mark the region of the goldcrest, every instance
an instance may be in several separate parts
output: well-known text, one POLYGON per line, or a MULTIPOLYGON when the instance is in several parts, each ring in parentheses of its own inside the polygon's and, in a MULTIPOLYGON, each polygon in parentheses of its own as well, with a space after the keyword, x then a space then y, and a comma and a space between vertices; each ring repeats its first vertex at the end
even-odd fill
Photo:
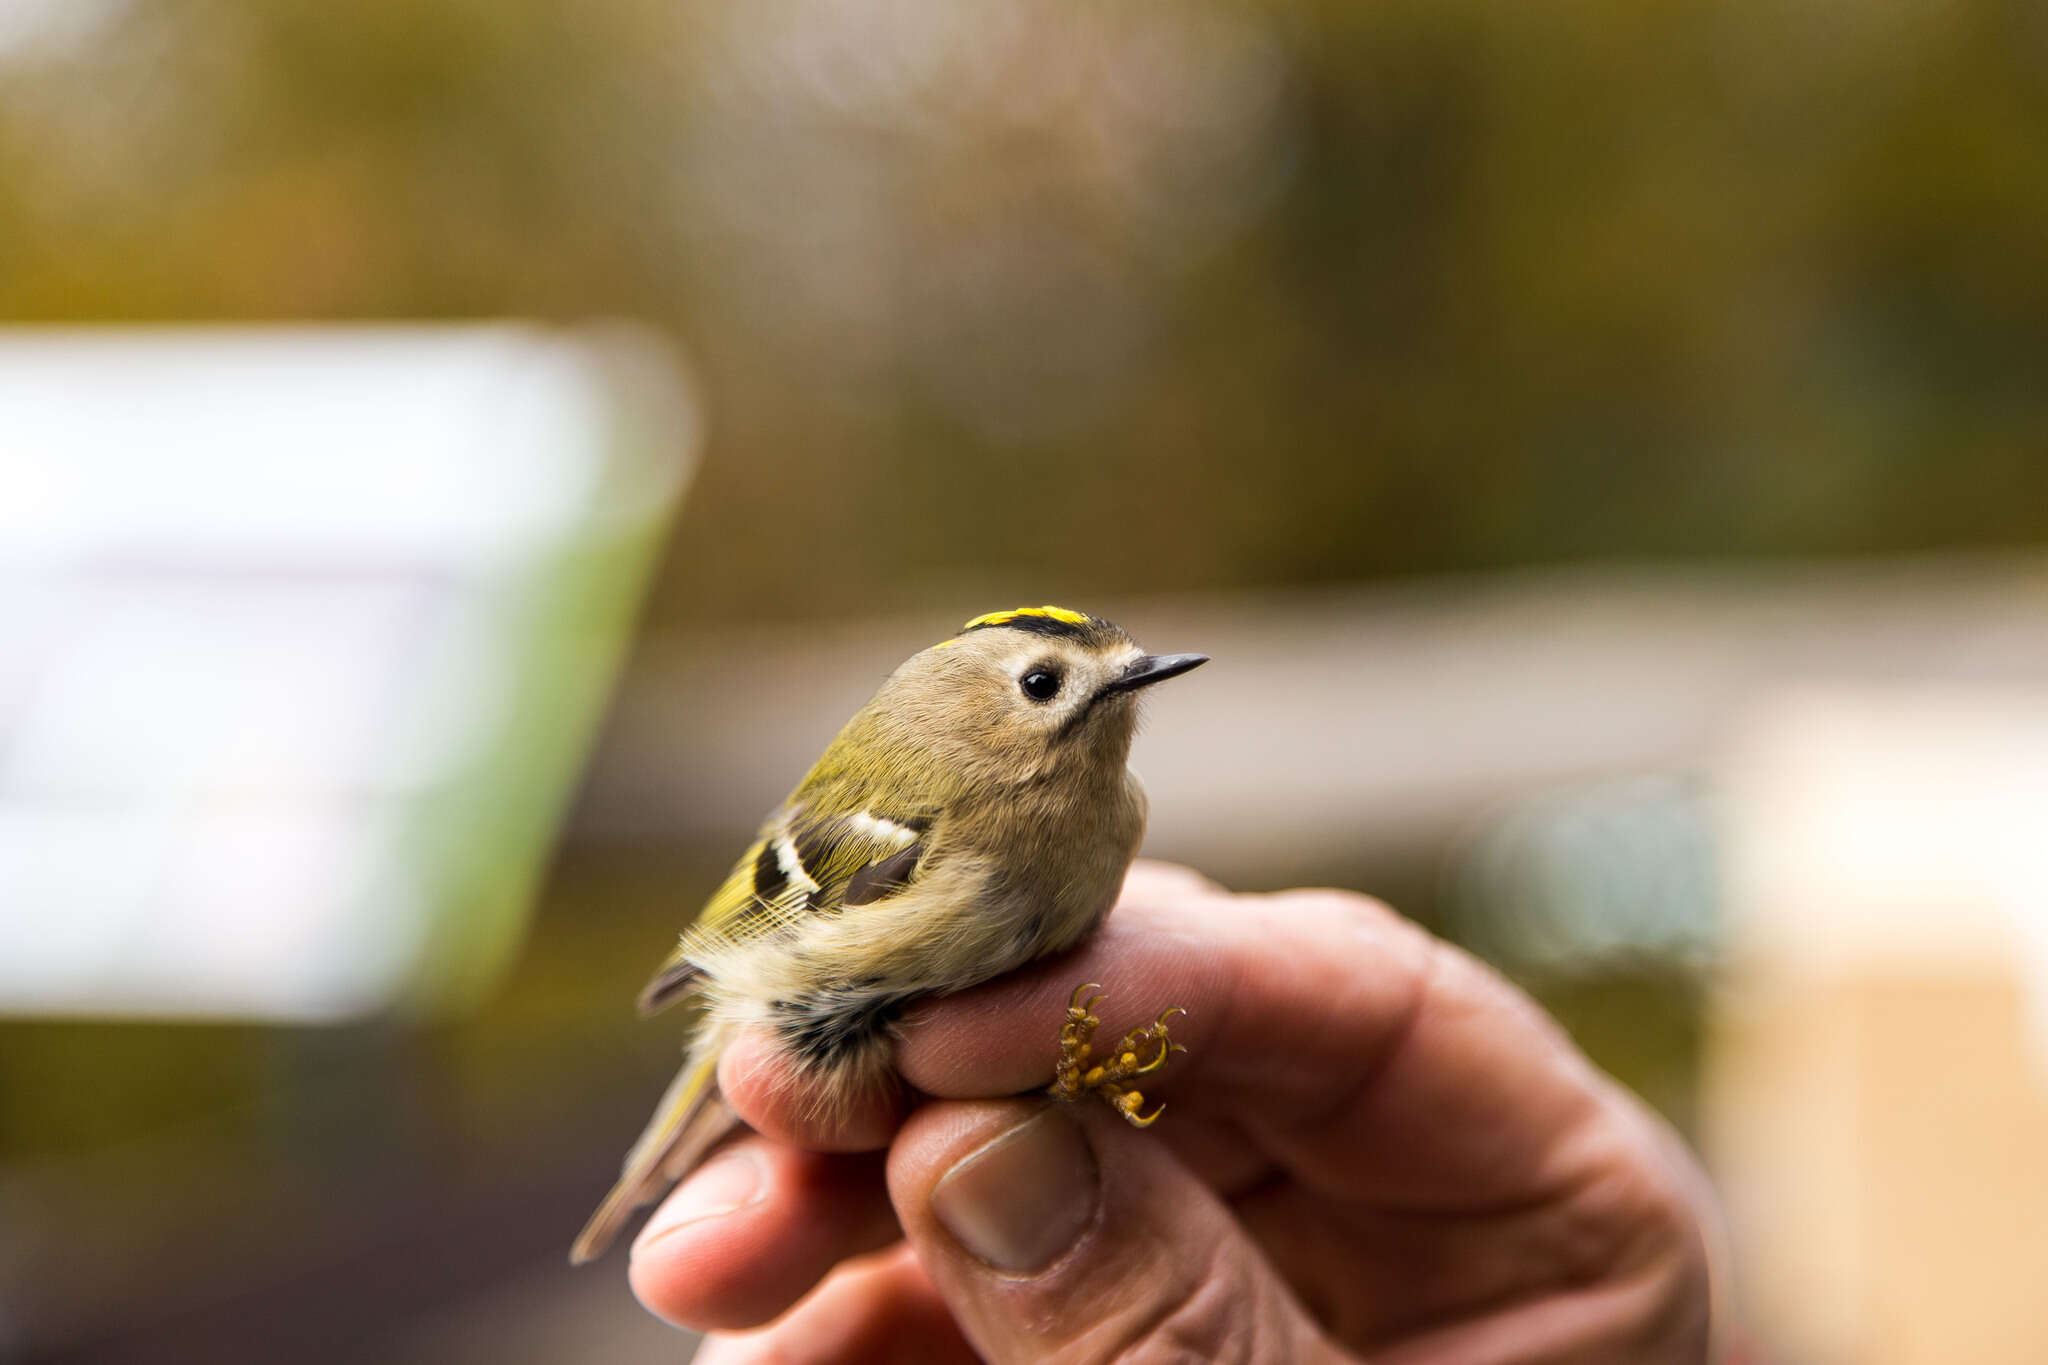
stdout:
MULTIPOLYGON (((644 1015, 690 999, 697 1016, 685 1063, 625 1161, 622 1175, 572 1247, 574 1263, 599 1256, 635 1208, 659 1196, 740 1123, 718 1092, 718 1058, 740 1029, 762 1025, 825 1104, 844 1104, 891 1081, 894 1021, 919 996, 962 990, 1079 943, 1109 911, 1145 828, 1146 796, 1127 766, 1140 690, 1206 663, 1202 654, 1149 655, 1115 624, 1077 611, 1045 605, 990 613, 903 663, 852 718, 784 804, 774 812, 638 999, 644 1015)), ((1067 1100, 1100 1093, 1136 1124, 1151 1122, 1131 1081, 1163 1064, 1172 1049, 1164 1018, 1125 1037, 1102 1064, 1089 1064, 1095 1020, 1084 986, 1069 1003, 1052 1094, 1067 1100)))

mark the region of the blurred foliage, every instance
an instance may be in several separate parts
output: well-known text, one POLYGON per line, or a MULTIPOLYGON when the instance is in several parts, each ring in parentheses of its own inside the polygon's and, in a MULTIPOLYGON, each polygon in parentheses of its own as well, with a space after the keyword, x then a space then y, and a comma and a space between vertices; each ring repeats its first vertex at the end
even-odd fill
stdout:
POLYGON ((340 7, 281 0, 94 0, 0 39, 0 317, 38 321, 639 315, 683 335, 698 358, 714 424, 712 452, 656 601, 659 621, 800 615, 921 603, 1295 582, 1587 556, 1842 552, 2033 540, 2047 532, 2048 344, 2048 18, 2021 0, 1897 6, 1749 0, 1193 4, 1191 0, 916 0, 872 10, 815 0, 705 7, 644 0, 366 0, 340 7))

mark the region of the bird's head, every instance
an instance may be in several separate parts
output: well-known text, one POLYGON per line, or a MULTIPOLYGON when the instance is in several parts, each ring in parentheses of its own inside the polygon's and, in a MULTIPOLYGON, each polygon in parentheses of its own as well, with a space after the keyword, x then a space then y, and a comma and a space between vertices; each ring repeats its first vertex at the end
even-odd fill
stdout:
POLYGON ((917 730, 924 743, 971 768, 982 780, 1029 780, 1088 767, 1122 769, 1135 728, 1137 695, 1143 688, 1187 672, 1208 660, 1200 654, 1150 655, 1114 623, 1065 608, 1044 605, 991 613, 969 620, 957 635, 913 656, 891 680, 892 710, 917 730))

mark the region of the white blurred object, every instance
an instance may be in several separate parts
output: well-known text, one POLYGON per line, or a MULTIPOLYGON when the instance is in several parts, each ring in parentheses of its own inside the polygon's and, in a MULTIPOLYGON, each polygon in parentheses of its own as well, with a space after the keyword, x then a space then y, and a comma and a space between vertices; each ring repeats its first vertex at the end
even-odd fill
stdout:
POLYGON ((1883 973, 1989 972, 2022 980, 2030 991, 2044 1076, 2048 1078, 2048 691, 1974 688, 1844 688, 1794 690, 1758 712, 1745 727, 1726 776, 1735 838, 1728 869, 1735 949, 1778 974, 1823 980, 1883 973))
POLYGON ((622 645, 628 611, 691 467, 697 428, 676 357, 641 331, 504 327, 0 334, 0 737, 0 1012, 323 1018, 361 1014, 412 996, 473 997, 515 945, 527 895, 622 645))
POLYGON ((34 57, 50 51, 63 51, 89 41, 127 10, 130 0, 0 0, 0 63, 22 56, 34 57))

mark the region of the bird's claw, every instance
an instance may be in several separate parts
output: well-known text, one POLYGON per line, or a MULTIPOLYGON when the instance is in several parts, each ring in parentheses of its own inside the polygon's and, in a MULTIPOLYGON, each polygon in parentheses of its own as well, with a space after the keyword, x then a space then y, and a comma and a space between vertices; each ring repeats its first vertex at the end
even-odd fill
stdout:
POLYGON ((1075 1103, 1091 1093, 1099 1094, 1134 1127, 1147 1128, 1158 1119, 1164 1108, 1162 1103, 1149 1114, 1140 1113, 1144 1098, 1139 1090, 1126 1087, 1125 1082, 1159 1071, 1173 1053, 1187 1050, 1169 1037, 1168 1019, 1187 1012, 1179 1006, 1167 1008, 1153 1023, 1125 1034, 1104 1062, 1091 1066, 1093 1032, 1100 1024, 1092 1009, 1108 996, 1099 993, 1082 1000, 1088 992, 1101 990, 1099 983, 1085 983, 1072 992, 1060 1036, 1060 1048, 1055 1078, 1049 1092, 1057 1099, 1075 1103))

